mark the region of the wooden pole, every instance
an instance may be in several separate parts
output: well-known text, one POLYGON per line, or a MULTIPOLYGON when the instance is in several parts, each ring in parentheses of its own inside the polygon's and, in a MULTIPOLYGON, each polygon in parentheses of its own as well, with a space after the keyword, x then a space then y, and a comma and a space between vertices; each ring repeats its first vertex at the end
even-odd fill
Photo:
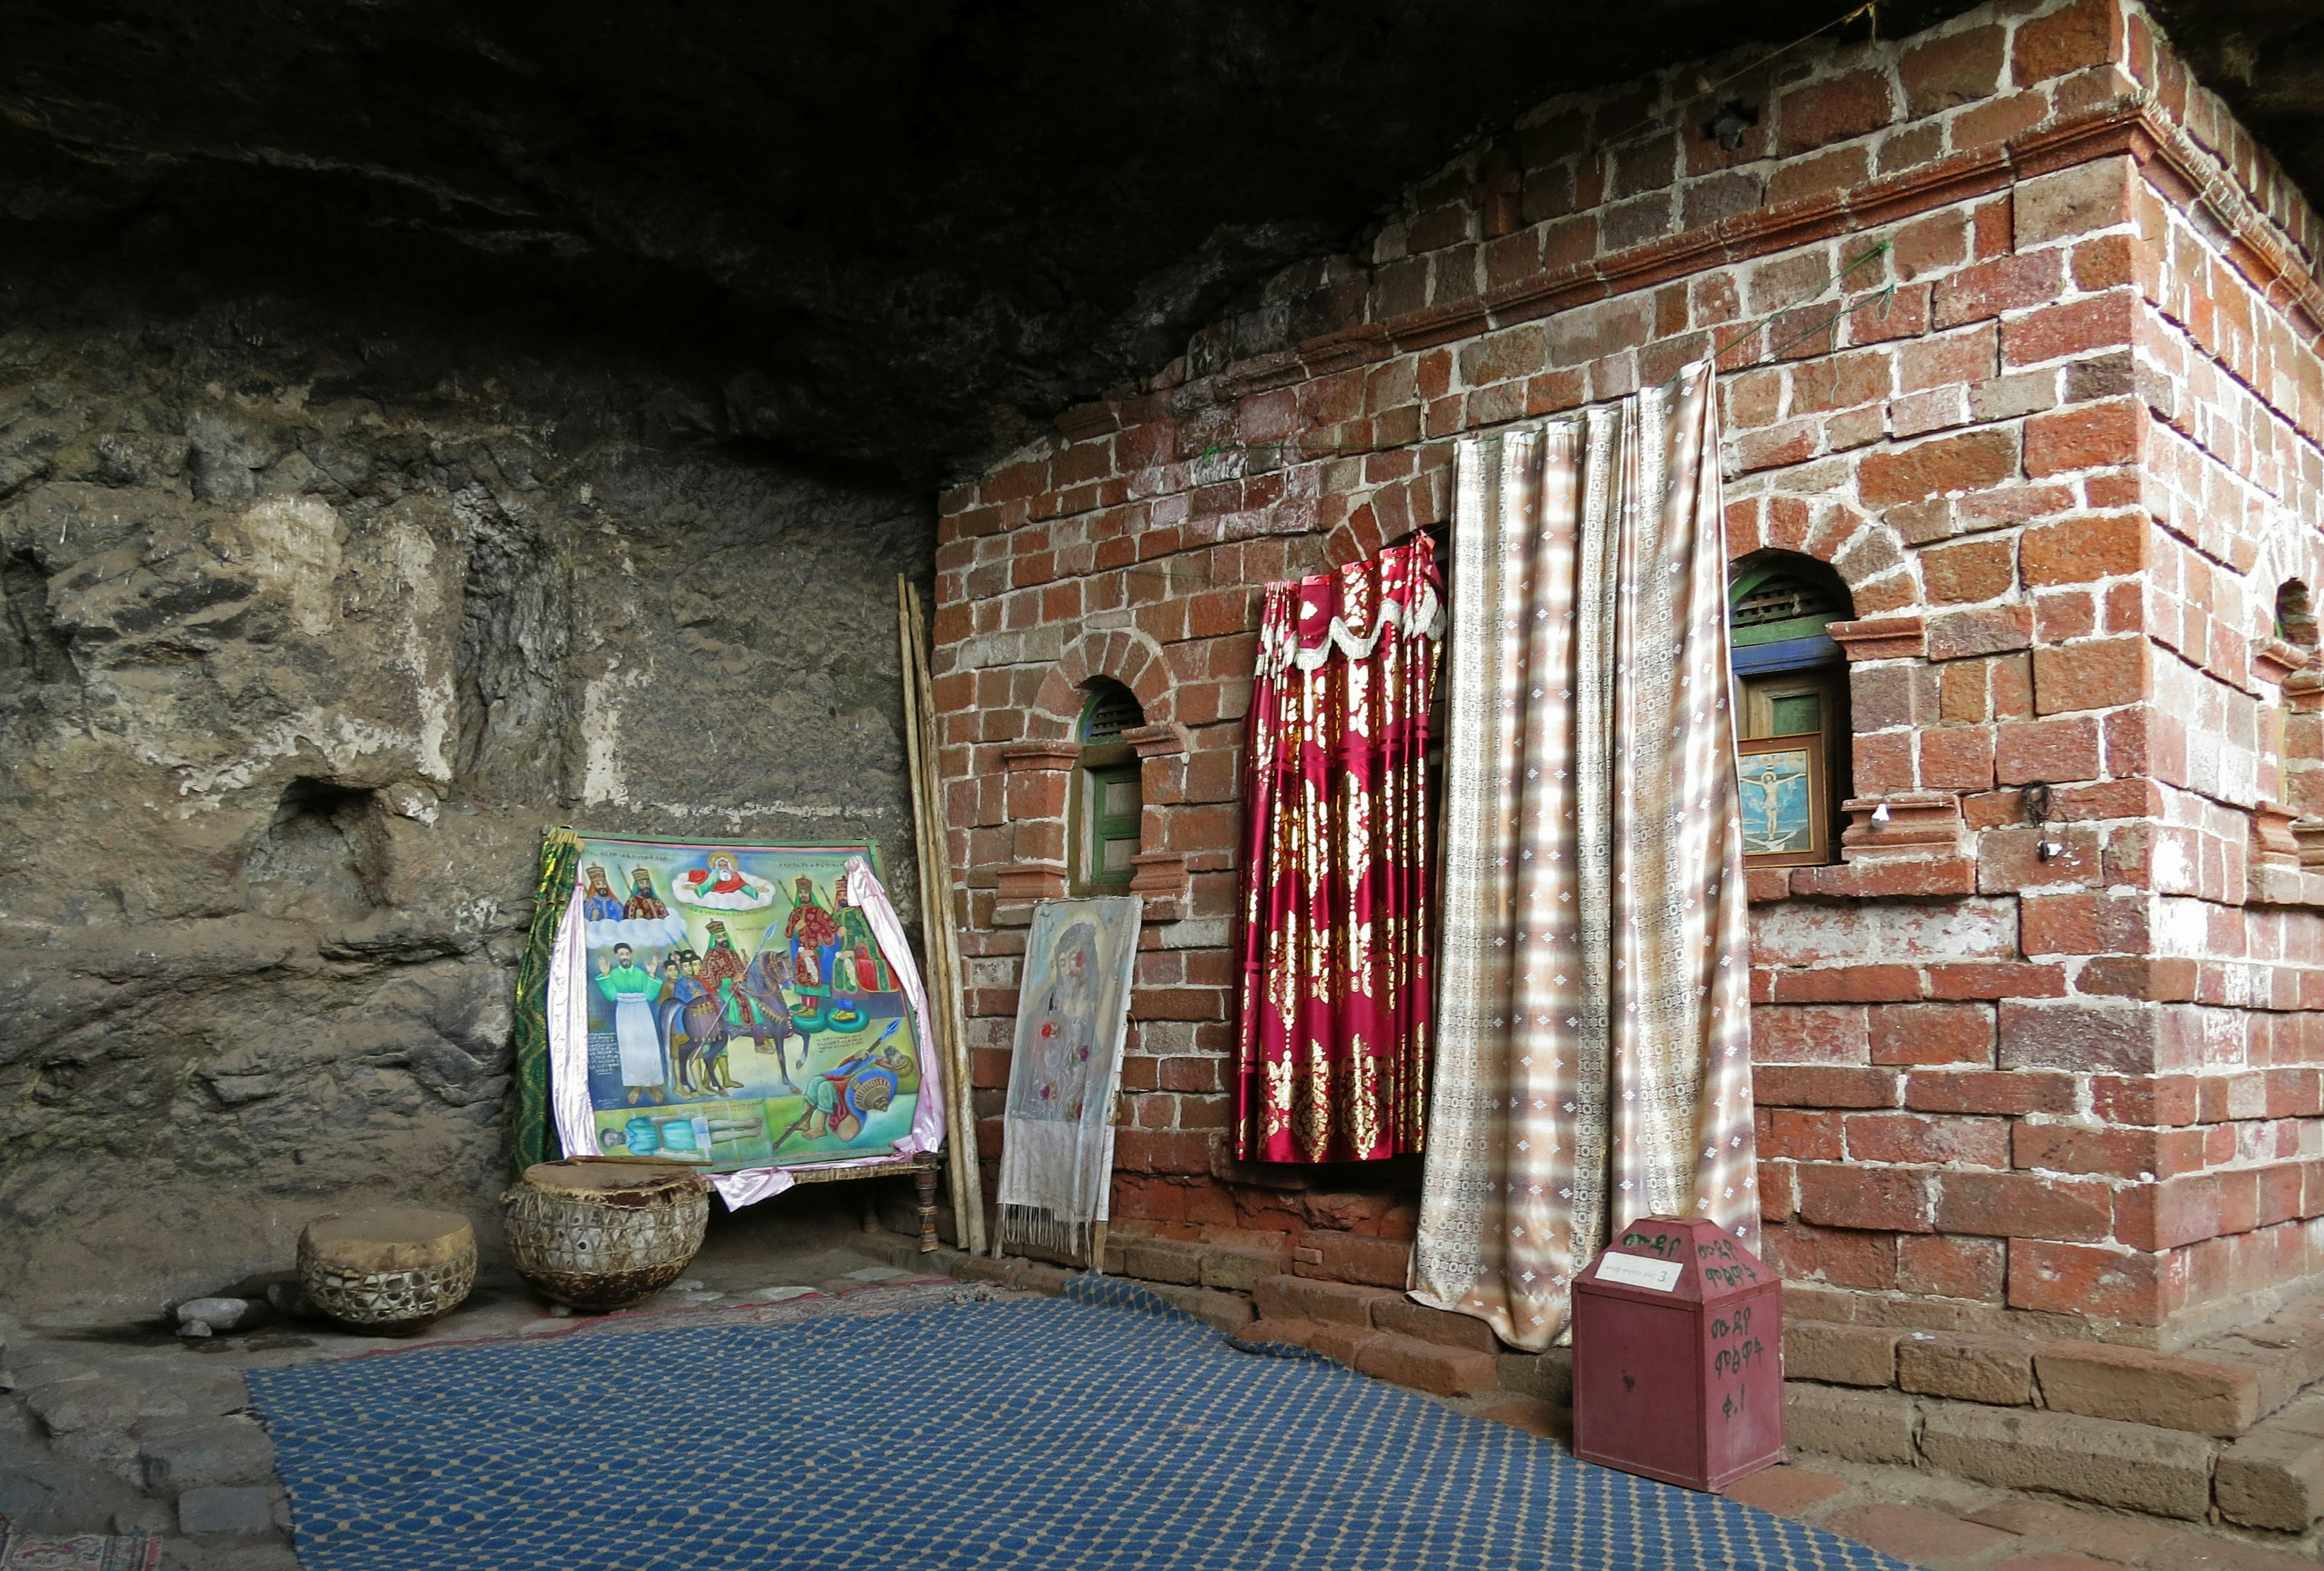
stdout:
POLYGON ((906 747, 916 834, 916 861, 923 919, 924 988, 929 1006, 930 1026, 936 1036, 946 1112, 948 1176, 957 1195, 964 1172, 953 1084, 959 1074, 953 1026, 944 1006, 940 985, 942 975, 933 893, 929 831, 925 807, 917 690, 918 666, 904 578, 899 574, 895 592, 906 747))
POLYGON ((896 585, 908 772, 911 779, 927 973, 924 981, 944 1067, 949 1143, 947 1171, 954 1203, 956 1243, 971 1253, 982 1252, 983 1233, 981 1182, 963 1016, 952 931, 952 895, 947 843, 932 724, 933 698, 923 653, 918 597, 901 574, 896 585))
POLYGON ((942 980, 951 1021, 957 1069, 954 1107, 965 1172, 966 1218, 958 1224, 964 1247, 973 1253, 982 1253, 985 1231, 964 1000, 964 979, 955 921, 954 890, 951 868, 932 673, 927 660, 927 622, 916 587, 905 585, 916 663, 922 765, 920 776, 935 850, 930 863, 941 940, 942 980))

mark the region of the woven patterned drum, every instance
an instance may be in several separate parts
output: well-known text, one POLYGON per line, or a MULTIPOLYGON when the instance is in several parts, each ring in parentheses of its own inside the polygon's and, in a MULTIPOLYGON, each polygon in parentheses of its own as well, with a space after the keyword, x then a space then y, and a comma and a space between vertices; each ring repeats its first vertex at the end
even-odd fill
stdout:
POLYGON ((309 1302, 331 1318, 354 1330, 392 1335, 415 1334, 465 1300, 474 1284, 477 1261, 476 1242, 469 1221, 456 1214, 413 1206, 382 1206, 317 1215, 302 1232, 297 1258, 300 1284, 309 1302))
POLYGON ((556 1161, 533 1165, 503 1197, 506 1236, 512 1261, 524 1279, 548 1298, 578 1309, 599 1312, 625 1308, 643 1301, 678 1278, 702 1244, 709 1210, 708 1189, 687 1169, 609 1162, 556 1161))

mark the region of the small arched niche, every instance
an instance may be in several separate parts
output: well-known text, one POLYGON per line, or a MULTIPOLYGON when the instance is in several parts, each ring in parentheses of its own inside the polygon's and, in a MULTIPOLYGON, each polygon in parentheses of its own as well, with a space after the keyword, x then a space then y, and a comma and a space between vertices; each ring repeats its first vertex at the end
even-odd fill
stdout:
POLYGON ((1085 698, 1075 723, 1074 740, 1078 746, 1068 807, 1068 879, 1074 894, 1125 893, 1137 873, 1144 803, 1139 755, 1123 735, 1145 725, 1144 708, 1129 688, 1111 678, 1093 677, 1082 685, 1085 698))
POLYGON ((1748 865, 1799 865, 1837 861, 1842 817, 1840 805, 1852 794, 1848 664, 1845 652, 1826 631, 1831 624, 1853 619, 1852 597, 1836 572, 1824 562, 1794 552, 1757 552, 1735 563, 1729 578, 1729 633, 1738 735, 1746 770, 1782 770, 1784 801, 1799 800, 1773 819, 1747 827, 1748 865), (1804 761, 1807 778, 1794 785, 1791 779, 1804 761))
POLYGON ((2277 594, 2273 619, 2273 631, 2276 637, 2303 651, 2313 652, 2319 648, 2318 623, 2309 587, 2300 580, 2292 578, 2281 586, 2277 594))

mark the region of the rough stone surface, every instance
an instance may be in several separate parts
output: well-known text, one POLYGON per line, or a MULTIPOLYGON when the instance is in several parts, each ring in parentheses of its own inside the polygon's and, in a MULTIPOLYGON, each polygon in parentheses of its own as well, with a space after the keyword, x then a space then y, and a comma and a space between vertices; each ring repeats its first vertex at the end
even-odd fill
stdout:
POLYGON ((1796 1449, 1821 1453, 1853 1461, 1908 1464, 1915 1460, 1914 1439, 1917 1414, 1913 1400, 1893 1391, 1851 1390, 1796 1382, 1786 1384, 1786 1427, 1788 1445, 1796 1449))
POLYGON ((1203 1285, 1217 1289, 1252 1292, 1260 1280, 1286 1271, 1287 1253, 1268 1251, 1214 1247, 1206 1248, 1202 1258, 1201 1279, 1203 1285))
POLYGON ((1476 1396, 1496 1389, 1497 1372, 1493 1356, 1488 1354, 1445 1345, 1391 1332, 1379 1335, 1360 1350, 1354 1366, 1364 1374, 1437 1395, 1451 1397, 1476 1396))
POLYGON ((172 1312, 180 1326, 198 1321, 214 1332, 231 1331, 258 1323, 263 1317, 263 1307, 239 1298, 207 1297, 180 1302, 172 1312))
POLYGON ((1348 1283, 1308 1280, 1294 1276, 1277 1276, 1261 1280, 1253 1290, 1259 1313, 1263 1317, 1300 1318, 1370 1327, 1376 1304, 1399 1301, 1402 1296, 1379 1289, 1348 1283))
POLYGON ((1504 1352, 1496 1355, 1497 1381, 1499 1389, 1542 1400, 1558 1407, 1572 1406, 1572 1361, 1570 1349, 1554 1348, 1540 1354, 1504 1352))
POLYGON ((2303 1397, 2220 1451, 2215 1473, 2215 1493, 2222 1515, 2245 1525, 2301 1533, 2324 1514, 2324 1391, 2303 1397))
MULTIPOLYGON (((1098 12, 1047 0, 1023 10, 908 12, 873 28, 840 11, 644 25, 621 7, 586 5, 547 29, 437 1, 388 10, 318 13, 276 0, 244 0, 201 29, 131 0, 106 0, 64 23, 28 12, 0 65, 0 208, 7 245, 191 276, 187 286, 331 278, 351 299, 412 302, 649 348, 696 374, 724 426, 829 462, 886 465, 923 478, 962 454, 1010 442, 1062 402, 1157 369, 1197 325, 1279 268, 1365 225, 1387 191, 1425 175, 1442 150, 1544 95, 1806 31, 1829 20, 1803 0, 1747 15, 1710 0, 1569 19, 1517 0, 1483 0, 1452 30, 1410 0, 1370 0, 1333 13, 1210 0, 1165 12, 1098 12)), ((1329 326, 1329 286, 1271 302, 1274 343, 1293 343, 1329 326)), ((1881 23, 1910 31, 1967 0, 1894 0, 1881 23)))
POLYGON ((1787 1377, 1833 1384, 1874 1387, 1889 1386, 1896 1382, 1898 1331, 1889 1328, 1840 1325, 1792 1318, 1784 1326, 1783 1367, 1787 1377))
POLYGON ((1125 1243, 1122 1253, 1122 1274, 1156 1283, 1194 1284, 1202 1280, 1205 1251, 1202 1244, 1157 1239, 1125 1243))
POLYGON ((1500 1344, 1488 1325, 1476 1317, 1434 1308, 1406 1299, 1375 1301, 1372 1313, 1373 1324, 1380 1329, 1450 1347, 1487 1354, 1498 1354, 1500 1344))
POLYGON ((2087 1501, 2187 1520, 2201 1520, 2209 1506, 2214 1444, 2197 1435, 2100 1419, 1940 1402, 1932 1406, 1923 1420, 1920 1448, 1932 1466, 1996 1485, 2042 1489, 2087 1501))
POLYGON ((269 1437, 254 1420, 235 1419, 211 1421, 171 1432, 140 1436, 139 1451, 146 1487, 159 1493, 179 1493, 195 1488, 263 1482, 272 1474, 273 1453, 269 1437))
POLYGON ((2035 1355, 2034 1366, 2045 1405, 2055 1410, 2231 1437, 2247 1431, 2258 1417, 2258 1378, 2251 1369, 2167 1356, 2133 1348, 2051 1345, 2035 1355))
POLYGON ((63 1436, 85 1431, 115 1432, 127 1429, 138 1418, 138 1395, 133 1389, 110 1380, 95 1378, 58 1382, 40 1386, 27 1397, 26 1407, 51 1436, 63 1436))
POLYGON ((11 851, 0 873, 11 1029, 0 1049, 0 1275, 29 1300, 143 1292, 150 1306, 283 1263, 307 1215, 353 1192, 427 1200, 486 1215, 505 1172, 512 972, 530 906, 540 827, 878 839, 899 910, 917 921, 893 610, 893 575, 927 571, 926 502, 818 480, 710 440, 716 421, 687 385, 595 365, 544 365, 375 315, 358 324, 262 299, 171 312, 128 297, 69 296, 0 277, 0 732, 11 851))
POLYGON ((274 1490, 263 1486, 206 1487, 188 1491, 178 1498, 178 1514, 180 1529, 190 1535, 220 1535, 252 1536, 269 1532, 273 1527, 274 1490))
POLYGON ((1252 1299, 1240 1295, 1191 1286, 1159 1283, 1151 1285, 1151 1289, 1174 1306, 1228 1335, 1243 1335, 1254 1317, 1252 1299))
POLYGON ((1904 1336, 1897 1345, 1897 1385, 1907 1391, 2003 1406, 2031 1404, 2034 1397, 2033 1346, 2006 1339, 1932 1333, 1912 1333, 1904 1336))

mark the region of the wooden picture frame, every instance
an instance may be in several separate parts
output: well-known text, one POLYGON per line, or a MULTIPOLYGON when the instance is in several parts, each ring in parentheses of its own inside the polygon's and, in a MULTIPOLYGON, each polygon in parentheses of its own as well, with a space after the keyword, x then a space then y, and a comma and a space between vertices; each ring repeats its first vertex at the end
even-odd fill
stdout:
POLYGON ((1831 861, 1831 817, 1829 798, 1828 739, 1821 730, 1738 741, 1737 749, 1747 868, 1820 864, 1831 861))

